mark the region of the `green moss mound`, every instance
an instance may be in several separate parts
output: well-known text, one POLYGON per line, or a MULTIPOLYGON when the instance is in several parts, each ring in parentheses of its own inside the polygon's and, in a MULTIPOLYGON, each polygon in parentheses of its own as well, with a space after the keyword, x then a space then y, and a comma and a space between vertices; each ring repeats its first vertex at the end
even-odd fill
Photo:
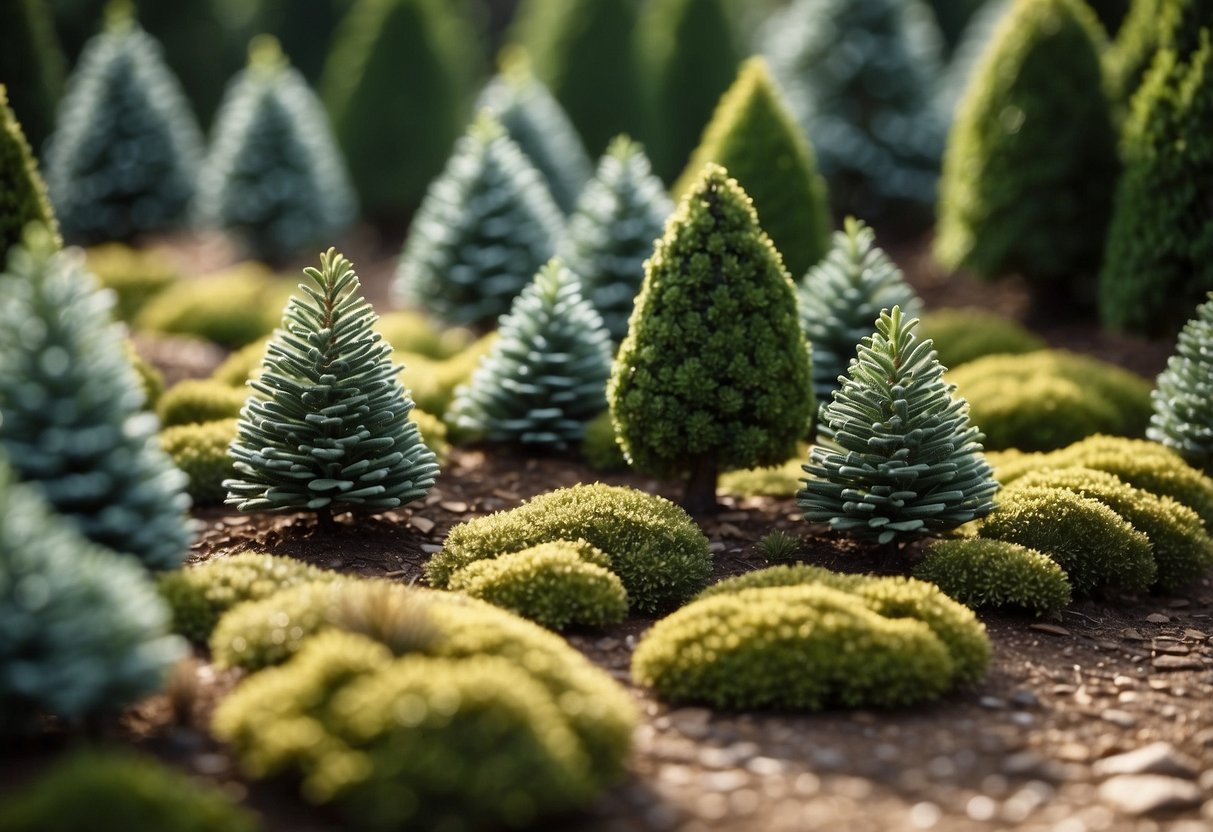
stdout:
POLYGON ((436 321, 423 313, 413 310, 394 310, 383 313, 374 327, 396 351, 419 354, 433 360, 444 360, 454 357, 470 346, 476 338, 470 330, 460 327, 443 327, 436 321))
POLYGON ((114 292, 117 299, 115 315, 120 321, 132 323, 150 299, 179 280, 179 272, 164 250, 156 249, 137 249, 118 243, 107 243, 86 249, 87 266, 102 286, 114 292))
POLYGON ((803 460, 809 452, 805 449, 795 457, 779 466, 760 468, 754 468, 728 472, 721 476, 719 485, 722 492, 740 497, 767 496, 791 498, 802 488, 803 460))
POLYGON ((221 614, 213 625, 208 642, 215 665, 220 669, 234 667, 254 671, 282 663, 299 651, 309 637, 325 629, 332 629, 331 619, 337 606, 339 590, 335 581, 304 581, 238 605, 221 614))
POLYGON ((513 509, 468 521, 451 529, 443 549, 432 557, 425 570, 432 586, 447 587, 453 572, 472 563, 556 540, 584 539, 610 556, 612 569, 624 583, 633 611, 651 613, 684 603, 707 584, 712 561, 707 538, 684 510, 665 499, 625 487, 597 484, 579 485, 542 494, 513 509))
POLYGON ((1045 341, 1011 319, 981 309, 938 309, 921 316, 923 335, 933 340, 941 364, 948 369, 954 369, 977 359, 990 355, 1017 355, 1043 350, 1048 346, 1045 341))
POLYGON ((237 434, 236 418, 175 426, 164 429, 160 435, 160 444, 175 466, 187 476, 186 490, 195 506, 222 504, 228 493, 222 482, 236 474, 227 450, 237 434))
POLYGON ((1056 562, 1040 552, 1006 541, 973 538, 936 541, 927 548, 923 559, 913 570, 914 577, 934 584, 950 597, 973 609, 1007 608, 1027 610, 1037 615, 1047 615, 1068 606, 1071 601, 1071 586, 1066 574, 1056 562))
POLYGON ((585 424, 585 431, 580 447, 582 458, 591 469, 598 472, 615 472, 627 470, 627 462, 617 441, 613 422, 608 409, 585 424))
POLYGON ((244 389, 227 385, 217 381, 200 379, 186 379, 176 384, 163 393, 156 407, 157 414, 163 427, 169 427, 237 418, 249 394, 244 389))
POLYGON ((419 408, 440 418, 445 418, 459 386, 468 382, 481 361, 492 349, 497 339, 497 332, 491 332, 474 341, 461 351, 447 359, 435 360, 416 353, 396 352, 393 357, 394 362, 403 366, 400 378, 419 408))
POLYGON ((166 334, 200 337, 230 348, 238 348, 269 335, 277 324, 282 308, 296 286, 292 281, 277 278, 266 267, 252 263, 243 263, 218 273, 193 280, 178 282, 159 293, 147 303, 136 317, 133 325, 135 329, 166 334))

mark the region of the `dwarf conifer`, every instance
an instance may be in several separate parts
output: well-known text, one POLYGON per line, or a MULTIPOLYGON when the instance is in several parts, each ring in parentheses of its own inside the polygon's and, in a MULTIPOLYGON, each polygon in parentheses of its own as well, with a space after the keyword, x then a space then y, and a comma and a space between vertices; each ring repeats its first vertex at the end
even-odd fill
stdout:
POLYGON ((19 242, 25 227, 32 222, 40 223, 52 231, 57 239, 57 224, 47 196, 45 187, 21 128, 8 104, 5 85, 0 84, 0 268, 2 268, 8 249, 19 242))
POLYGON ((1156 388, 1152 394, 1154 412, 1147 430, 1147 437, 1174 449, 1189 463, 1206 471, 1213 471, 1213 294, 1197 308, 1195 317, 1188 321, 1179 335, 1175 353, 1168 361, 1166 369, 1158 376, 1156 388))
POLYGON ((688 475, 685 506, 693 512, 714 508, 716 480, 720 471, 781 463, 790 457, 809 425, 813 407, 810 353, 797 319, 795 289, 742 186, 721 167, 709 164, 676 209, 646 266, 645 277, 628 332, 613 365, 608 397, 621 448, 636 469, 659 476, 688 475))
POLYGON ((320 257, 320 267, 304 269, 305 281, 286 306, 281 325, 268 345, 260 376, 248 384, 254 389, 241 412, 230 453, 237 476, 223 483, 228 490, 227 502, 242 511, 314 510, 322 525, 331 525, 334 512, 379 512, 397 508, 426 495, 436 478, 439 466, 408 415, 414 404, 398 380, 399 366, 391 361, 391 348, 372 328, 378 317, 359 292, 359 281, 350 262, 331 248, 320 257))
POLYGON ((982 433, 969 422, 967 405, 942 378, 944 369, 938 362, 930 339, 920 340, 912 333, 918 319, 908 319, 897 306, 881 312, 873 334, 863 339, 842 386, 821 408, 819 432, 823 439, 811 448, 803 489, 796 496, 808 522, 828 522, 833 529, 885 544, 946 531, 990 512, 998 485, 982 452, 982 433))
POLYGON ((674 207, 659 179, 652 173, 649 162, 641 146, 624 135, 614 140, 600 161, 594 177, 586 187, 568 224, 566 235, 558 250, 566 264, 579 277, 583 293, 601 315, 613 341, 618 345, 626 335, 630 316, 644 276, 644 261, 652 254, 654 242, 661 236, 664 224, 674 207))

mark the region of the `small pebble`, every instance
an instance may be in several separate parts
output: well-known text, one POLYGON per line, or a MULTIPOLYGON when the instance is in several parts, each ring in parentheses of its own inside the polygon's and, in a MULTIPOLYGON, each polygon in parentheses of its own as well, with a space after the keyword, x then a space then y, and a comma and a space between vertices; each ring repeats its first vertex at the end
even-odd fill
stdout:
POLYGON ((1169 623, 1171 619, 1167 615, 1160 613, 1152 613, 1146 616, 1146 621, 1153 624, 1162 624, 1169 623))
POLYGON ((1137 723, 1137 719, 1131 714, 1122 710, 1109 708, 1104 710, 1100 715, 1103 720, 1119 727, 1127 729, 1134 727, 1137 723))
POLYGON ((1157 774, 1125 774, 1115 776, 1103 783, 1098 790, 1099 798, 1113 808, 1126 814, 1138 816, 1186 809, 1201 805, 1203 795, 1197 785, 1189 780, 1157 774))
POLYGON ((1195 776, 1197 770, 1194 763, 1169 743, 1159 741, 1128 752, 1101 759, 1092 766, 1093 773, 1101 777, 1128 774, 1157 774, 1191 778, 1195 776))

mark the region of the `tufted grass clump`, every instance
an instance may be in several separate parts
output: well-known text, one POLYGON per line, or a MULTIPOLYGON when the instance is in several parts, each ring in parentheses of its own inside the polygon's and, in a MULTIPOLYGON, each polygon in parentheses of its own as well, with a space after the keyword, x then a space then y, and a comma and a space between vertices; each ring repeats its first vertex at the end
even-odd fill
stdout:
POLYGON ((1046 349, 1047 342, 1010 318, 978 309, 967 308, 953 309, 934 310, 923 315, 921 324, 924 336, 933 340, 941 364, 951 370, 987 355, 1017 355, 1046 349))
POLYGON ((222 504, 228 492, 222 482, 236 474, 227 450, 237 433, 236 418, 180 425, 163 429, 160 434, 160 444, 175 466, 187 476, 186 492, 196 506, 222 504))
POLYGON ((611 567, 626 588, 633 612, 651 613, 682 604, 707 584, 712 562, 706 537, 685 511, 667 500, 631 488, 594 484, 555 490, 535 497, 516 508, 471 520, 451 529, 443 549, 432 557, 425 570, 432 586, 446 588, 454 572, 475 561, 495 558, 501 555, 560 539, 584 539, 611 556, 611 567))
POLYGON ((1027 610, 1039 616, 1053 613, 1069 605, 1071 598, 1071 586, 1066 574, 1056 562, 1038 551, 1013 543, 998 540, 972 538, 934 541, 927 549, 923 559, 913 570, 914 577, 934 584, 950 597, 972 609, 1007 608, 1027 610))
POLYGON ((248 396, 245 390, 208 379, 184 379, 163 393, 155 408, 163 428, 237 418, 248 396))
POLYGON ((759 540, 757 547, 759 552, 766 561, 777 563, 792 561, 800 552, 801 542, 798 537, 786 531, 778 529, 769 533, 759 540))
POLYGON ((452 574, 448 587, 513 612, 550 629, 563 630, 571 626, 598 627, 623 621, 628 611, 627 594, 617 575, 610 571, 608 556, 585 542, 554 541, 491 559, 476 561, 452 574))

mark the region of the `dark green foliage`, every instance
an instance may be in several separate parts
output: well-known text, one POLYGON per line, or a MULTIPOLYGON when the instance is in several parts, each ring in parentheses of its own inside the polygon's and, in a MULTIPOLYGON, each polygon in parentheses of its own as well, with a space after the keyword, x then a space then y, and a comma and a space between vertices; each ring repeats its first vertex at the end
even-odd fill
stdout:
POLYGON ((18 484, 6 465, 0 463, 0 620, 0 724, 0 734, 31 727, 39 714, 54 714, 67 720, 118 709, 159 687, 167 671, 184 653, 184 644, 168 635, 168 613, 137 562, 101 548, 80 537, 65 519, 52 514, 33 486, 18 484))
POLYGON ((354 4, 354 0, 253 0, 245 5, 250 6, 248 32, 271 34, 281 42, 284 50, 309 84, 317 84, 321 75, 333 32, 337 29, 344 15, 354 4))
POLYGON ((593 155, 601 154, 611 137, 623 132, 635 135, 645 135, 642 81, 638 71, 633 43, 639 5, 635 0, 521 0, 508 36, 525 51, 537 76, 555 96, 579 131, 587 149, 593 155))
POLYGON ((235 476, 236 472, 228 453, 228 447, 236 436, 236 418, 197 423, 182 424, 161 430, 160 445, 176 467, 184 473, 187 479, 185 489, 195 506, 218 505, 223 503, 228 493, 222 482, 235 476))
POLYGON ((953 395, 955 388, 945 383, 930 339, 920 340, 912 333, 918 319, 906 319, 898 307, 882 312, 875 333, 863 339, 843 385, 821 409, 819 431, 824 439, 811 448, 804 487, 796 497, 809 522, 828 522, 834 529, 883 543, 942 532, 987 514, 993 507, 992 498, 998 486, 982 453, 982 432, 970 422, 966 400, 953 395))
POLYGON ((255 256, 279 261, 316 242, 328 241, 346 229, 355 217, 355 202, 344 164, 336 147, 325 112, 300 73, 289 65, 273 39, 257 38, 251 46, 249 66, 231 81, 219 110, 208 155, 199 175, 196 211, 201 223, 232 230, 255 256))
POLYGON ((581 441, 586 423, 606 407, 605 390, 610 371, 610 339, 599 315, 582 295, 577 278, 556 258, 543 267, 515 300, 508 314, 501 318, 497 338, 490 352, 481 360, 468 385, 458 389, 447 420, 456 428, 487 440, 564 449, 581 441))
POLYGON ((7 270, 0 277, 0 441, 19 477, 37 483, 53 508, 73 521, 83 534, 103 546, 137 556, 149 569, 173 569, 183 560, 191 538, 186 516, 189 501, 183 490, 184 478, 158 446, 156 418, 145 412, 141 385, 127 357, 125 331, 111 321, 111 296, 99 290, 77 250, 60 251, 45 228, 30 226, 23 243, 10 250, 7 270))
POLYGON ((797 126, 762 59, 753 58, 743 63, 735 82, 723 96, 686 168, 671 191, 680 200, 702 186, 703 167, 710 162, 723 166, 751 198, 760 223, 783 258, 788 271, 798 277, 822 259, 829 250, 829 231, 831 224, 824 180, 819 176, 812 149, 797 126))
POLYGON ((1119 109, 1127 111, 1130 102, 1141 83, 1159 47, 1160 23, 1163 9, 1169 0, 1131 0, 1129 12, 1115 39, 1109 46, 1104 55, 1105 75, 1110 99, 1119 109))
POLYGON ((591 163, 579 136, 567 116, 545 86, 533 76, 528 63, 524 58, 515 58, 482 91, 476 103, 476 110, 489 110, 543 177, 556 204, 566 214, 573 210, 583 188, 591 176, 591 163))
POLYGON ((86 251, 87 267, 97 278, 101 286, 112 291, 116 296, 115 317, 125 323, 133 323, 142 309, 152 298, 172 285, 179 279, 179 271, 164 249, 137 249, 118 243, 110 243, 90 248, 86 251))
POLYGON ((783 530, 776 530, 761 538, 757 545, 758 551, 766 561, 776 563, 793 561, 800 552, 801 542, 799 538, 783 530))
POLYGON ((949 51, 953 52, 963 40, 967 28, 974 17, 995 0, 929 0, 929 4, 934 14, 941 34, 949 51))
POLYGON ((295 288, 295 282, 278 278, 265 266, 245 261, 216 274, 175 282, 149 299, 136 316, 133 325, 135 329, 173 335, 183 335, 206 339, 228 348, 239 348, 268 336, 278 322, 279 312, 295 288))
MULTIPOLYGON (((746 54, 724 0, 650 0, 644 7, 637 29, 637 49, 649 110, 647 117, 648 143, 656 172, 664 181, 672 181, 692 153, 720 98, 733 82, 740 63, 746 54)), ((718 162, 733 170, 724 159, 718 162)))
POLYGON ((160 832, 257 832, 262 828, 256 817, 212 785, 202 786, 148 758, 136 757, 129 752, 82 750, 58 761, 50 771, 0 805, 0 832, 95 832, 101 823, 113 829, 142 829, 160 832))
POLYGON ((623 453, 637 470, 661 476, 688 473, 685 503, 698 512, 714 505, 716 481, 720 471, 781 463, 791 455, 810 424, 813 405, 810 354, 797 317, 795 289, 773 245, 761 228, 746 191, 720 167, 709 163, 677 209, 649 261, 628 334, 617 355, 607 393, 623 453))
POLYGON ((616 440, 614 425, 608 409, 585 424, 585 432, 580 448, 582 458, 591 469, 598 472, 615 472, 627 470, 627 463, 616 440))
POLYGON ((1080 0, 1033 0, 1015 3, 1001 22, 961 102, 947 144, 939 201, 935 254, 947 268, 966 268, 983 278, 1018 272, 1051 298, 1072 296, 1079 288, 1079 279, 1094 274, 1098 268, 1118 169, 1116 138, 1109 104, 1103 93, 1100 59, 1103 37, 1092 11, 1080 0))
POLYGON ((629 488, 594 484, 556 490, 536 497, 514 509, 471 520, 451 529, 443 549, 432 557, 425 570, 432 586, 446 588, 453 572, 469 564, 556 540, 583 539, 611 556, 611 569, 621 578, 633 610, 649 614, 682 604, 703 588, 710 576, 712 559, 706 537, 685 511, 667 500, 629 488))
POLYGON ((1167 334, 1179 328, 1189 312, 1213 287, 1213 231, 1207 221, 1207 207, 1213 199, 1213 47, 1210 43, 1209 29, 1202 30, 1201 46, 1185 62, 1180 51, 1163 47, 1134 98, 1123 140, 1125 171, 1119 182, 1100 283, 1100 316, 1106 326, 1146 334, 1167 334))
POLYGON ((945 368, 952 370, 971 361, 990 355, 1020 354, 1044 350, 1047 346, 1046 341, 1010 318, 977 308, 945 308, 923 314, 921 326, 923 334, 932 339, 940 362, 945 368))
POLYGON ((162 427, 167 427, 235 418, 239 415, 247 396, 244 390, 211 380, 187 379, 176 384, 164 393, 157 404, 156 411, 162 427))
POLYGON ((843 230, 834 234, 833 245, 827 258, 812 268, 799 283, 798 292, 801 326, 813 349, 813 384, 817 401, 827 402, 839 385, 839 377, 844 374, 859 342, 870 333, 882 310, 899 306, 908 317, 917 317, 922 305, 899 269, 875 243, 875 232, 861 221, 848 216, 843 230))
POLYGON ((983 0, 980 7, 969 20, 958 43, 954 46, 952 56, 948 62, 935 95, 935 105, 944 124, 950 124, 959 102, 962 98, 983 58, 1000 22, 1012 5, 1013 0, 983 0))
POLYGON ((941 71, 941 37, 930 9, 919 0, 797 0, 769 20, 760 42, 773 72, 814 149, 836 210, 871 218, 880 213, 904 213, 907 205, 929 206, 934 200, 945 129, 934 106, 934 95, 941 71))
POLYGON ((935 584, 950 597, 974 609, 1007 608, 1027 610, 1039 616, 1051 614, 1069 605, 1071 601, 1071 586, 1065 573, 1055 561, 1035 550, 1004 541, 976 538, 934 541, 926 550, 923 559, 913 570, 915 577, 935 584))
POLYGON ((665 221, 673 211, 673 205, 660 181, 652 174, 648 160, 641 146, 621 135, 615 138, 600 161, 594 177, 585 188, 568 223, 566 234, 558 250, 567 265, 580 279, 583 292, 602 316, 613 341, 618 345, 626 335, 630 316, 644 276, 644 261, 652 254, 654 243, 662 234, 665 221))
POLYGON ((1147 437, 1177 451, 1187 462, 1208 472, 1213 471, 1213 295, 1209 300, 1197 307, 1195 317, 1189 320, 1179 335, 1175 353, 1169 358, 1166 369, 1158 376, 1155 389, 1152 393, 1153 414, 1146 432, 1147 437))
POLYGON ((9 248, 19 243, 25 227, 33 221, 50 228, 57 237, 56 220, 46 193, 46 189, 20 125, 9 106, 5 86, 0 83, 0 268, 2 268, 9 248))
POLYGON ((483 62, 479 50, 479 38, 457 3, 441 0, 356 0, 334 35, 332 50, 325 66, 321 90, 364 211, 375 219, 400 218, 417 205, 427 184, 438 173, 467 117, 483 62))
POLYGON ((391 361, 390 348, 372 329, 377 316, 359 292, 360 284, 350 262, 332 249, 321 255, 320 268, 308 267, 300 292, 288 302, 281 325, 268 345, 261 376, 249 384, 258 395, 251 395, 241 413, 237 437, 230 450, 238 476, 224 483, 229 490, 228 502, 243 511, 304 510, 317 511, 323 523, 339 511, 377 512, 399 507, 425 495, 436 480, 438 465, 409 416, 413 403, 396 377, 400 368, 391 361))
POLYGON ((67 242, 90 243, 130 239, 142 234, 167 230, 183 225, 193 195, 203 139, 175 78, 163 62, 159 45, 118 5, 108 19, 105 28, 89 42, 72 73, 47 150, 45 169, 48 188, 67 242))
POLYGON ((491 115, 482 114, 457 144, 441 176, 432 183, 410 229, 396 278, 397 295, 448 323, 488 326, 509 309, 510 303, 552 254, 563 231, 563 219, 539 173, 491 115))
MULTIPOLYGON (((52 130, 57 102, 63 91, 66 61, 55 34, 48 0, 8 0, 0 6, 0 31, 5 33, 4 47, 0 52, 0 83, 7 86, 12 108, 34 147, 40 147, 52 130)), ((4 248, 0 244, 0 257, 4 248)), ((0 194, 7 189, 0 187, 0 194)))

